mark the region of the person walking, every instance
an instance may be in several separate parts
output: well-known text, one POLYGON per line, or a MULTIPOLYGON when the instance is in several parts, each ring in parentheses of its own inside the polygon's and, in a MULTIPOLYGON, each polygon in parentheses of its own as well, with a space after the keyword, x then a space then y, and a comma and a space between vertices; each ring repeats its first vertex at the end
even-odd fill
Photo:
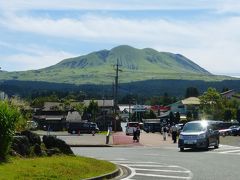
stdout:
POLYGON ((165 125, 163 128, 163 140, 166 141, 167 131, 167 127, 165 125))
POLYGON ((175 125, 174 123, 172 127, 171 126, 172 135, 172 139, 175 144, 177 140, 177 130, 178 130, 176 126, 175 125))
POLYGON ((138 127, 137 126, 136 133, 137 142, 139 142, 140 138, 140 128, 138 127))
POLYGON ((136 142, 137 140, 137 128, 134 127, 133 130, 133 142, 136 142))

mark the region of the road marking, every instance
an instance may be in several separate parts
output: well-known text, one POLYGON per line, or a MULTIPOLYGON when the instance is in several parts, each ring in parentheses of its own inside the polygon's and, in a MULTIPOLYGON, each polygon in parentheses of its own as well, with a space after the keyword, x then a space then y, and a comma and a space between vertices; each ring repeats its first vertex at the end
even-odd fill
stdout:
POLYGON ((223 154, 236 155, 240 155, 240 147, 227 145, 220 145, 218 149, 215 149, 211 151, 206 152, 208 153, 212 153, 223 154))
POLYGON ((192 172, 188 170, 186 171, 187 170, 182 171, 178 170, 167 170, 153 169, 147 169, 139 168, 135 168, 135 170, 143 171, 147 171, 160 172, 167 172, 182 173, 190 173, 192 172))
MULTIPOLYGON (((165 166, 167 165, 153 165, 139 164, 133 164, 135 165, 131 165, 131 167, 143 167, 141 166, 148 167, 164 167, 173 168, 177 168, 180 166, 169 165, 165 166)), ((122 165, 126 165, 128 164, 124 164, 122 165)))
MULTIPOLYGON (((130 169, 131 173, 128 177, 127 177, 122 180, 128 180, 136 175, 136 173, 135 169, 130 167, 131 166, 123 165, 124 166, 125 166, 130 169)), ((121 163, 121 165, 122 165, 122 164, 121 163)))
POLYGON ((219 145, 220 149, 224 148, 225 149, 235 149, 240 148, 240 147, 236 146, 224 145, 219 145))
POLYGON ((154 177, 158 179, 164 178, 167 179, 184 179, 189 180, 187 179, 192 179, 193 175, 191 171, 185 168, 175 165, 170 165, 165 163, 151 162, 139 162, 127 161, 116 159, 117 160, 112 160, 111 162, 119 164, 125 166, 131 170, 131 172, 130 176, 126 177, 125 180, 132 180, 136 179, 135 176, 142 176, 142 178, 150 177, 154 177), (144 173, 141 173, 141 171, 144 171, 144 173))
POLYGON ((164 178, 179 179, 191 179, 191 177, 187 177, 177 176, 161 175, 150 174, 136 173, 136 175, 144 176, 153 177, 160 177, 164 178))
POLYGON ((225 154, 229 153, 240 152, 240 149, 236 150, 226 151, 219 152, 217 153, 225 154))

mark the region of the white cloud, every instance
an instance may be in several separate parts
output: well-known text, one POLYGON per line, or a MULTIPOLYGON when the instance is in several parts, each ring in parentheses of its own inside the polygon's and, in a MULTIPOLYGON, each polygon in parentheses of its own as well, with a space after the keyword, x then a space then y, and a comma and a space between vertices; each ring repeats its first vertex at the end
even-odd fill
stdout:
POLYGON ((53 65, 54 65, 62 60, 68 58, 73 57, 76 55, 65 52, 45 52, 45 54, 41 54, 41 53, 35 55, 25 54, 17 54, 6 56, 4 56, 0 57, 3 71, 4 70, 11 71, 16 71, 33 70, 47 67, 53 65))
MULTIPOLYGON (((163 19, 131 19, 115 17, 91 15, 84 15, 76 19, 64 18, 54 19, 50 17, 32 17, 24 13, 24 11, 40 9, 55 10, 75 10, 98 10, 151 10, 155 9, 159 10, 164 9, 168 10, 179 9, 205 9, 214 11, 219 13, 236 12, 240 11, 240 4, 238 0, 211 0, 213 1, 201 0, 196 1, 188 0, 179 2, 179 0, 165 1, 151 0, 153 1, 138 0, 126 1, 128 0, 119 1, 101 0, 83 1, 71 0, 67 1, 59 0, 25 1, 14 0, 1 3, 0 8, 4 12, 0 20, 0 26, 7 28, 15 32, 24 32, 45 35, 49 38, 53 37, 82 40, 91 43, 128 44, 139 48, 150 47, 155 48, 160 51, 169 51, 175 53, 180 53, 193 60, 198 64, 210 71, 229 72, 233 71, 238 72, 240 67, 236 57, 238 57, 240 46, 240 17, 226 17, 222 16, 217 19, 205 19, 202 21, 190 22, 185 19, 168 21, 163 19), (23 13, 18 13, 18 11, 23 11, 23 13)), ((57 51, 40 50, 34 45, 29 45, 26 47, 21 45, 14 47, 26 53, 6 57, 7 61, 21 64, 21 59, 27 69, 45 67, 53 64, 66 57, 70 57, 71 54, 63 55, 59 55, 57 51)))
MULTIPOLYGON (((230 71, 233 67, 235 72, 240 68, 237 64, 236 59, 240 46, 239 41, 240 43, 240 18, 225 18, 221 20, 209 22, 198 22, 194 23, 177 21, 168 21, 160 19, 151 20, 147 19, 138 20, 108 17, 86 16, 79 19, 52 19, 15 16, 12 15, 5 19, 1 19, 0 24, 15 31, 21 31, 53 36, 69 38, 97 42, 106 42, 118 44, 128 44, 139 47, 156 47, 159 51, 163 50, 175 52, 180 52, 196 60, 196 62, 211 71, 217 68, 222 71, 230 71), (229 68, 225 65, 229 63, 229 68), (234 63, 234 67, 230 65, 234 63)), ((27 47, 31 52, 38 48, 27 47)), ((47 56, 42 59, 49 59, 47 56)))

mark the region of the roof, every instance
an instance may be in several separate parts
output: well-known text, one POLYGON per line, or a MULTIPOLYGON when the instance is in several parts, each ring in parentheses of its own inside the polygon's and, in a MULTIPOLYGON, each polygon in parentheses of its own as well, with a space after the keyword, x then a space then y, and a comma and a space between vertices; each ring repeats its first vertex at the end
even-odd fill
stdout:
MULTIPOLYGON (((114 105, 114 101, 112 100, 94 100, 92 101, 97 102, 98 106, 101 107, 113 107, 114 105)), ((84 100, 84 105, 88 106, 92 100, 84 100)))
POLYGON ((235 93, 235 90, 233 89, 231 90, 230 90, 220 93, 221 95, 225 95, 231 93, 235 93))
POLYGON ((191 97, 187 98, 181 101, 183 105, 199 105, 200 103, 200 99, 196 97, 191 97))
POLYGON ((59 108, 61 103, 62 104, 64 103, 56 102, 44 102, 44 111, 48 111, 53 109, 54 107, 58 107, 59 108))
POLYGON ((151 106, 151 110, 156 111, 158 110, 163 111, 169 111, 170 109, 170 107, 169 106, 155 105, 153 106, 151 106))

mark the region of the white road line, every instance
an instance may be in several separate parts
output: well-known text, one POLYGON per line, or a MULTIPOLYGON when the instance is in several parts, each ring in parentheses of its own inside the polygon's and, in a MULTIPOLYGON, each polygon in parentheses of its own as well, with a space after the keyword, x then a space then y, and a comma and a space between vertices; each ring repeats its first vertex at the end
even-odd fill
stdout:
POLYGON ((179 176, 175 176, 161 175, 149 174, 137 173, 135 174, 141 176, 156 177, 168 178, 173 179, 191 179, 191 177, 185 177, 179 176))
POLYGON ((220 149, 222 148, 227 149, 231 149, 240 148, 239 146, 235 146, 227 145, 219 145, 220 149))
POLYGON ((185 179, 187 180, 192 179, 193 175, 191 171, 187 169, 180 166, 174 165, 169 165, 164 163, 152 162, 143 162, 125 161, 122 159, 114 159, 116 160, 112 160, 111 162, 120 164, 129 168, 131 172, 131 174, 127 177, 123 179, 126 180, 132 180, 136 179, 134 177, 138 175, 141 176, 148 177, 152 177, 170 179, 185 179), (171 173, 180 173, 177 175, 157 174, 153 174, 154 172, 171 173), (161 168, 159 169, 146 169, 151 167, 154 168, 161 168), (139 171, 145 171, 148 173, 139 173, 139 171), (170 168, 168 169, 163 169, 165 168, 170 168))
MULTIPOLYGON (((125 166, 130 169, 131 173, 130 175, 122 180, 128 180, 136 175, 136 172, 135 169, 132 168, 126 165, 123 165, 123 166, 125 166)), ((122 165, 122 164, 121 164, 122 165)))
POLYGON ((231 153, 240 152, 240 149, 236 150, 233 150, 229 151, 217 152, 223 154, 231 153))
POLYGON ((140 166, 148 167, 162 167, 175 168, 181 168, 179 166, 169 165, 153 165, 139 164, 130 164, 132 165, 126 164, 120 164, 123 165, 127 165, 131 167, 142 167, 140 166))
POLYGON ((191 173, 191 171, 187 171, 173 170, 167 170, 153 169, 149 169, 135 168, 135 171, 146 171, 161 172, 166 172, 181 173, 191 173))
POLYGON ((122 162, 123 163, 136 164, 152 164, 163 165, 167 165, 165 163, 151 162, 146 162, 140 161, 136 162, 132 161, 126 161, 116 160, 112 160, 112 162, 116 162, 121 163, 122 162))

